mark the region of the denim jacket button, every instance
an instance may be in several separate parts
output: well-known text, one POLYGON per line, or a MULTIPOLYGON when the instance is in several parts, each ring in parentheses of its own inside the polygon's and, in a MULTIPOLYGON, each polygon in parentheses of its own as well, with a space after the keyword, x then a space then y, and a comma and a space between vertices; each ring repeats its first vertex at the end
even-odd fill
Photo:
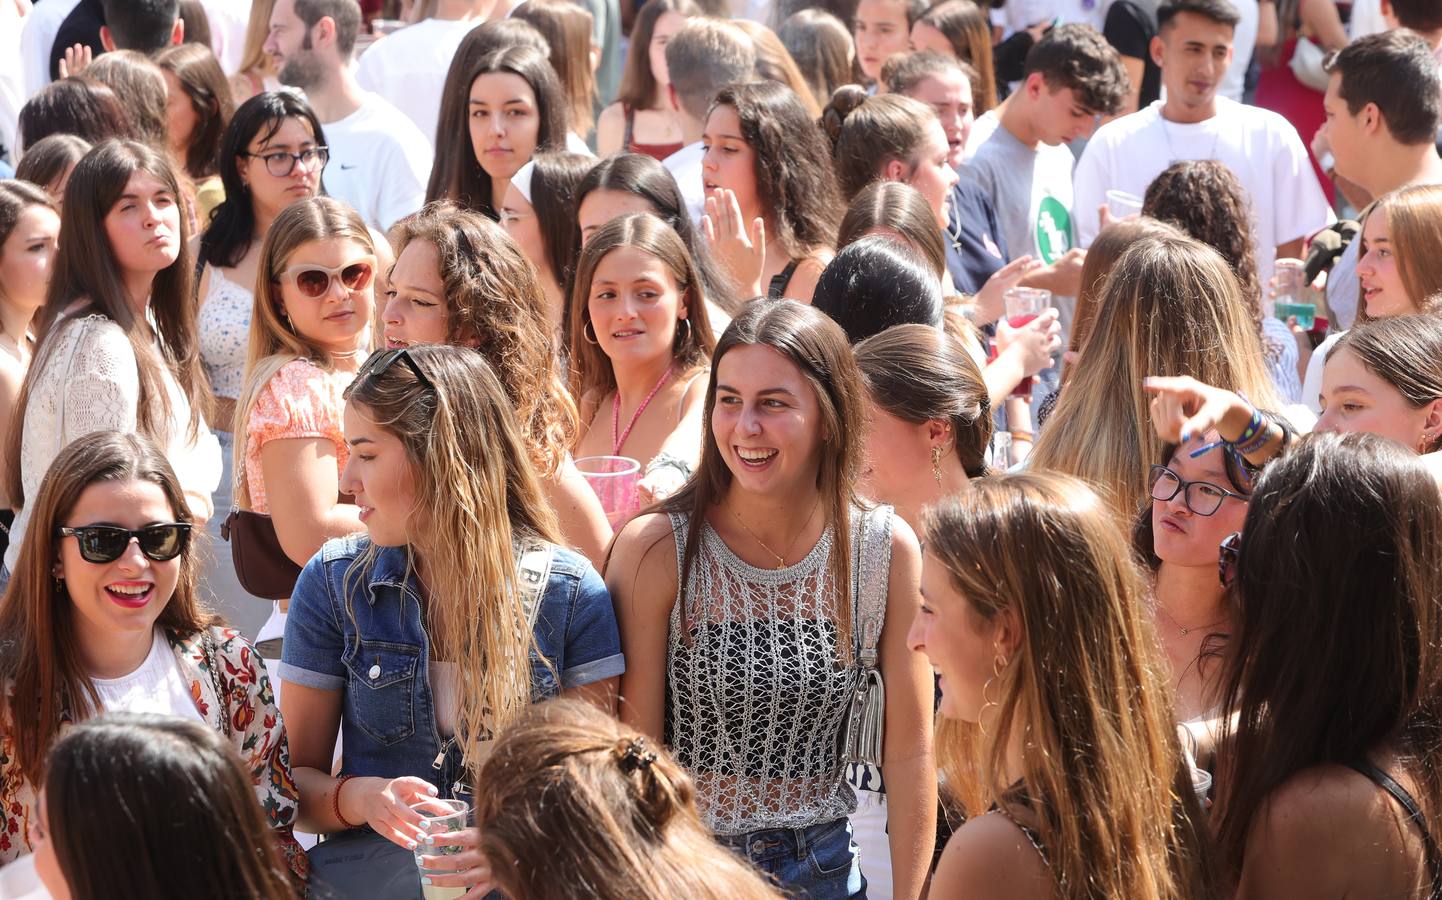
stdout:
POLYGON ((378 663, 369 668, 368 675, 371 680, 379 679, 381 673, 381 669, 378 663))

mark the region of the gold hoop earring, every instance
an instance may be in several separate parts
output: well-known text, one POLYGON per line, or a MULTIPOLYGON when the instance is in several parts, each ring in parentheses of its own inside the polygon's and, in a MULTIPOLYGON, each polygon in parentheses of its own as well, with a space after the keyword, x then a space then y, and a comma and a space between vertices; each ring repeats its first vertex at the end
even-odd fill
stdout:
POLYGON ((984 721, 985 715, 988 710, 999 705, 999 700, 994 700, 989 697, 990 691, 996 679, 1000 678, 1008 660, 998 653, 994 658, 993 665, 993 675, 983 684, 982 696, 984 703, 978 714, 978 726, 983 736, 987 736, 984 721))
POLYGON ((692 332, 692 327, 688 318, 681 318, 677 320, 677 329, 678 333, 675 339, 674 344, 676 348, 684 347, 689 342, 692 332), (679 333, 680 326, 685 324, 685 336, 681 337, 679 333))
POLYGON ((942 480, 941 461, 943 454, 943 449, 939 446, 933 446, 931 450, 931 460, 934 478, 938 487, 942 486, 942 480))
POLYGON ((593 324, 589 319, 583 326, 582 331, 583 339, 588 343, 595 345, 599 345, 599 341, 596 339, 593 324), (586 329, 591 328, 591 334, 588 336, 586 329))

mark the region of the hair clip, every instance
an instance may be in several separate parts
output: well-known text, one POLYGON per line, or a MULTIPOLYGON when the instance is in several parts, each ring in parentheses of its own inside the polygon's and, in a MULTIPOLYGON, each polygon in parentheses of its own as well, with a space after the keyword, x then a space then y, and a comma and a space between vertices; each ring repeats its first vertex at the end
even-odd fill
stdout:
POLYGON ((631 774, 639 768, 648 770, 657 758, 656 754, 648 750, 646 742, 644 738, 640 737, 626 741, 624 748, 618 747, 616 751, 620 768, 627 774, 631 774))

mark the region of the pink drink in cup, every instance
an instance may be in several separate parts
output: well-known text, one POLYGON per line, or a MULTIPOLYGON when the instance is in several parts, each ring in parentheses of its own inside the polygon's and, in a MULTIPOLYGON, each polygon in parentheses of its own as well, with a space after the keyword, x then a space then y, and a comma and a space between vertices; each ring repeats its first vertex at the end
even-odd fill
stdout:
POLYGON ((598 497, 612 527, 617 528, 631 517, 639 507, 637 487, 641 478, 640 466, 637 460, 622 456, 589 456, 575 460, 576 466, 598 497))
MULTIPOLYGON (((1013 287, 1005 293, 1004 298, 1008 325, 1014 328, 1021 328, 1034 320, 1051 304, 1052 293, 1044 289, 1021 287, 1013 287)), ((1021 381, 1013 392, 1013 396, 1027 397, 1031 395, 1034 378, 1030 375, 1021 381)))

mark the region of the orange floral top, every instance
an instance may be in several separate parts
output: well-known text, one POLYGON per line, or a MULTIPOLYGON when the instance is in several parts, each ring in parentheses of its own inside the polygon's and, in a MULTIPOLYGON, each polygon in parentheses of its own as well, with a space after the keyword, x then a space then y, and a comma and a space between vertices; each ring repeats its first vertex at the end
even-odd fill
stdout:
POLYGON ((266 443, 276 439, 323 438, 334 443, 337 466, 336 486, 348 457, 348 449, 342 431, 343 392, 354 378, 354 373, 324 370, 307 359, 298 359, 287 364, 275 373, 257 395, 246 421, 245 475, 251 510, 265 514, 270 513, 261 464, 261 450, 266 443))

